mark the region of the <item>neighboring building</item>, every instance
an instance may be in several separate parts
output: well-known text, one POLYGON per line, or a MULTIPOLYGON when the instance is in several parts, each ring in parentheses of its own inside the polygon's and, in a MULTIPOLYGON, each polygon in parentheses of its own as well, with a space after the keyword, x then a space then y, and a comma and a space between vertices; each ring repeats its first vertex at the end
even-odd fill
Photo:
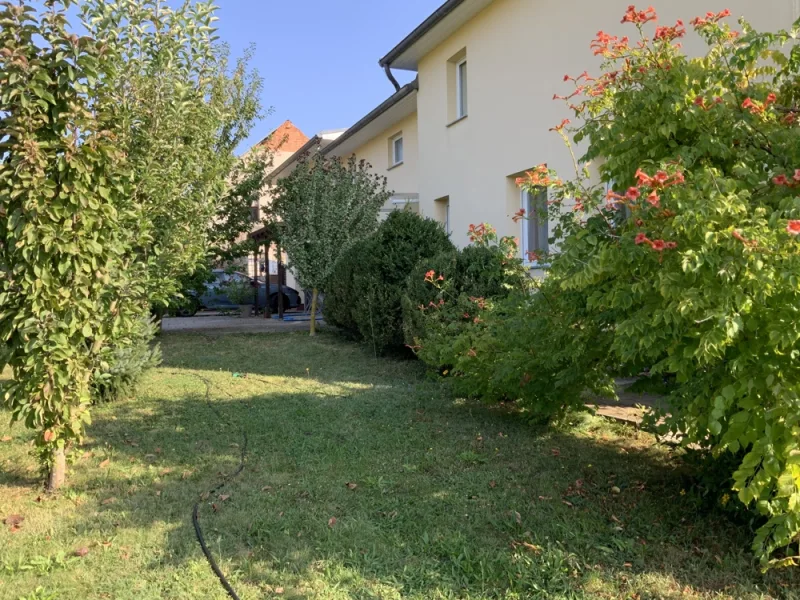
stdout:
MULTIPOLYGON (((586 70, 599 72, 600 59, 592 55, 589 45, 599 29, 620 36, 636 34, 631 26, 619 23, 631 0, 560 0, 448 0, 379 61, 398 91, 328 146, 319 148, 323 154, 345 157, 352 154, 370 161, 377 173, 386 175, 396 195, 383 212, 408 204, 421 214, 441 221, 459 247, 468 244, 468 225, 487 221, 497 228, 498 234, 520 237, 523 258, 528 250, 546 249, 550 226, 546 218, 514 222, 513 215, 521 208, 531 209, 531 198, 517 187, 514 179, 543 162, 566 178, 574 175, 572 161, 560 137, 549 129, 572 115, 562 102, 553 101, 554 94, 564 94, 568 87, 563 81, 564 74, 577 75, 586 70), (391 69, 415 72, 418 79, 401 89, 393 78, 391 69)), ((674 0, 658 5, 659 23, 671 25, 681 18, 690 30, 682 41, 689 54, 704 53, 706 46, 687 23, 693 16, 730 8, 734 19, 743 15, 757 29, 789 28, 800 13, 799 0, 674 0)))
POLYGON ((392 211, 401 209, 419 212, 418 163, 417 85, 415 81, 399 89, 396 93, 354 125, 323 151, 326 156, 335 156, 345 159, 353 155, 358 159, 368 161, 376 173, 386 176, 388 189, 394 191, 392 196, 380 212, 383 219, 392 211))

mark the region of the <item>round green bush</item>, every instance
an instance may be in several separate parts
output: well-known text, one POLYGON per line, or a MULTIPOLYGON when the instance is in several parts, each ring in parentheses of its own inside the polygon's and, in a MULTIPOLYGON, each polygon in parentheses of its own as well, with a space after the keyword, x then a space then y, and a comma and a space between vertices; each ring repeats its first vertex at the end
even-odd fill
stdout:
POLYGON ((398 211, 392 213, 380 226, 374 235, 356 245, 340 260, 325 287, 324 315, 327 322, 362 340, 369 342, 378 353, 404 346, 402 299, 408 277, 421 259, 433 257, 445 251, 454 251, 454 247, 440 224, 407 211, 398 211))
POLYGON ((474 320, 480 307, 488 301, 495 301, 506 297, 513 291, 524 291, 529 280, 521 261, 517 256, 517 249, 510 239, 504 238, 499 244, 483 243, 441 253, 431 259, 422 259, 407 279, 403 300, 404 337, 408 346, 415 347, 424 340, 429 343, 435 331, 444 328, 445 337, 458 335, 462 323, 474 320))

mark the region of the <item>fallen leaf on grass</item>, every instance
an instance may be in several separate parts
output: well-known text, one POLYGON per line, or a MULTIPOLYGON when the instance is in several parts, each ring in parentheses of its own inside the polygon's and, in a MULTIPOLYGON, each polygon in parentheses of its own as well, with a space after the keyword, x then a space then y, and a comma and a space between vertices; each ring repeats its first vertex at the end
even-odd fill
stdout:
POLYGON ((219 510, 219 508, 217 504, 216 503, 212 503, 212 510, 213 508, 214 512, 218 512, 219 510))
POLYGON ((17 514, 12 514, 4 519, 4 524, 11 526, 17 526, 21 524, 24 520, 24 516, 17 514))
POLYGON ((89 552, 89 551, 88 547, 80 547, 74 551, 74 555, 78 557, 82 557, 86 556, 89 552))
POLYGON ((348 489, 351 490, 355 490, 358 486, 357 484, 352 482, 349 482, 345 484, 348 489))
POLYGON ((332 528, 336 525, 337 521, 338 520, 334 517, 331 517, 328 522, 328 526, 331 528, 332 528))
POLYGON ((223 495, 219 495, 218 498, 220 502, 224 502, 230 499, 231 496, 229 495, 221 494, 223 495))
POLYGON ((173 469, 169 468, 164 468, 166 469, 162 469, 159 473, 159 476, 163 476, 162 477, 171 473, 173 469))
POLYGON ((559 457, 560 455, 560 450, 556 448, 552 448, 554 449, 551 449, 551 454, 555 457, 559 457))
POLYGON ((497 487, 497 482, 494 480, 493 480, 489 482, 489 487, 493 489, 497 487))
POLYGON ((541 501, 548 501, 552 500, 552 497, 542 496, 538 496, 538 499, 541 501))
POLYGON ((159 497, 161 496, 162 492, 161 490, 157 490, 155 493, 156 496, 159 497))
POLYGON ((185 480, 190 477, 193 473, 193 471, 188 470, 182 472, 181 477, 182 480, 185 480))
POLYGON ((108 505, 113 503, 117 501, 117 497, 110 497, 101 501, 101 505, 108 505))
POLYGON ((517 524, 522 524, 522 518, 519 512, 515 511, 511 511, 510 510, 509 515, 513 517, 517 524))
POLYGON ((277 587, 276 589, 275 587, 274 593, 280 595, 284 593, 284 588, 282 587, 277 587))
POLYGON ((99 468, 107 468, 110 464, 110 459, 105 459, 99 464, 99 468))
POLYGON ((108 541, 102 541, 101 544, 104 548, 110 548, 112 545, 112 541, 110 540, 106 540, 108 541))
POLYGON ((0 442, 9 442, 13 439, 12 438, 11 436, 2 436, 4 437, 0 438, 0 442))
POLYGON ((264 492, 269 492, 273 489, 272 486, 264 486, 261 491, 264 492))
POLYGON ((210 497, 210 492, 203 492, 200 496, 201 500, 205 501, 206 500, 210 497))
POLYGON ((566 500, 562 500, 562 502, 563 504, 572 508, 574 507, 574 504, 566 500))

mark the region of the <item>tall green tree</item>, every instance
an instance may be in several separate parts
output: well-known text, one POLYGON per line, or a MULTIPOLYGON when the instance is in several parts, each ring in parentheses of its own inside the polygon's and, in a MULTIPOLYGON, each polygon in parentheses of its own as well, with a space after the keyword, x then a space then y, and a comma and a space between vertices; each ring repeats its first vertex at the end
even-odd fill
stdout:
POLYGON ((69 3, 51 2, 41 14, 24 3, 0 2, 0 210, 6 217, 0 220, 0 337, 5 345, 4 360, 12 367, 13 379, 2 391, 13 418, 38 431, 36 442, 44 466, 50 471, 49 488, 56 489, 64 482, 67 446, 81 436, 83 425, 89 422, 90 378, 104 345, 114 337, 114 329, 129 327, 119 309, 119 300, 130 283, 122 267, 127 247, 122 223, 134 218, 125 199, 131 193, 132 179, 114 126, 113 112, 98 93, 99 79, 112 75, 108 49, 91 37, 80 37, 69 31, 63 9, 69 3))
POLYGON ((88 421, 92 376, 106 373, 109 350, 134 346, 150 329, 141 325, 152 304, 165 305, 179 287, 179 278, 205 260, 211 222, 231 183, 230 174, 238 159, 233 152, 259 114, 260 79, 247 68, 247 56, 233 65, 214 34, 215 8, 210 2, 188 2, 172 10, 158 0, 87 0, 81 4, 82 38, 75 34, 65 17, 72 0, 48 0, 44 5, 26 0, 0 3, 0 210, 8 216, 0 225, 0 337, 6 346, 3 356, 13 369, 13 382, 4 388, 4 399, 15 419, 38 431, 37 444, 53 490, 64 482, 66 450, 81 437, 81 426, 88 421))
POLYGON ((302 159, 290 175, 278 181, 273 192, 273 210, 282 245, 288 255, 289 263, 303 287, 313 290, 310 335, 315 335, 318 294, 340 258, 358 242, 366 238, 377 229, 379 211, 392 194, 386 188, 387 178, 373 173, 369 163, 351 158, 346 161, 313 156, 302 159))

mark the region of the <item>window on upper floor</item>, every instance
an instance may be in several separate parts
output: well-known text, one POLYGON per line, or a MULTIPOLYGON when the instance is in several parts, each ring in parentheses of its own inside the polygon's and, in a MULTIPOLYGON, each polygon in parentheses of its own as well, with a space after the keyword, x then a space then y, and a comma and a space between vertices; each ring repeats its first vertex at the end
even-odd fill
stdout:
POLYGON ((389 162, 390 166, 396 166, 402 164, 404 160, 404 141, 402 133, 400 133, 390 138, 390 160, 389 162))
POLYGON ((257 204, 250 206, 251 220, 251 222, 259 222, 261 218, 260 213, 260 206, 257 204))
POLYGON ((468 99, 467 74, 467 60, 465 59, 456 64, 456 118, 459 119, 467 116, 468 108, 467 97, 468 99))
POLYGON ((468 69, 467 54, 466 47, 451 57, 448 61, 447 68, 447 78, 448 126, 465 118, 468 113, 468 69))
POLYGON ((521 190, 521 208, 525 210, 526 218, 522 220, 522 247, 523 257, 526 265, 531 266, 540 265, 534 255, 549 252, 549 223, 547 201, 547 188, 542 188, 537 191, 531 192, 527 190, 521 190))

